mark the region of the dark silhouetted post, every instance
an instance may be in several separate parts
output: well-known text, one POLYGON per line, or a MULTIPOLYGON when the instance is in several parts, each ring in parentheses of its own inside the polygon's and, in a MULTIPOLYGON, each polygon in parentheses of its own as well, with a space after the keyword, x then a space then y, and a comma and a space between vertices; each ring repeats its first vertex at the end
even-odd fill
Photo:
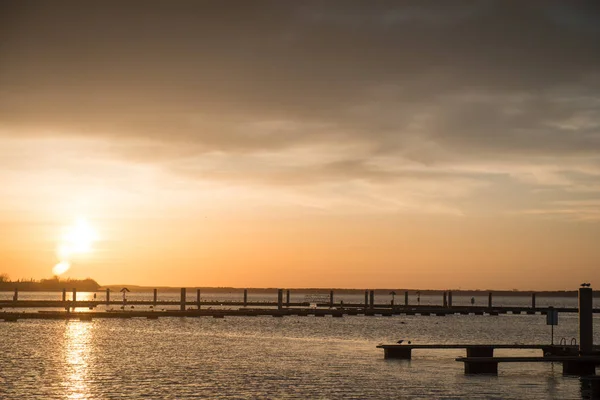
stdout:
POLYGON ((581 355, 588 355, 592 353, 593 349, 593 292, 592 288, 586 287, 579 288, 579 349, 581 355))
POLYGON ((488 307, 491 308, 492 308, 493 300, 492 301, 493 297, 493 293, 491 292, 489 292, 488 297, 488 307))
POLYGON ((330 290, 330 294, 329 305, 331 307, 333 307, 334 303, 334 291, 332 290, 330 290))
POLYGON ((447 293, 445 290, 443 293, 443 306, 445 309, 448 305, 447 298, 447 293))
POLYGON ((245 307, 247 306, 248 294, 248 290, 246 289, 244 289, 243 296, 243 306, 245 307))
POLYGON ((196 302, 197 300, 197 307, 199 311, 201 308, 201 292, 199 288, 197 290, 197 296, 196 302))
POLYGON ((531 298, 531 302, 532 306, 531 304, 532 309, 535 309, 536 307, 536 294, 534 293, 532 293, 531 298))
POLYGON ((282 289, 278 289, 278 299, 277 303, 278 305, 278 309, 281 310, 282 308, 283 295, 283 291, 282 289))
POLYGON ((180 303, 180 309, 181 311, 185 311, 186 307, 186 288, 181 288, 180 303))
POLYGON ((365 290, 365 308, 368 307, 369 303, 369 294, 368 290, 365 290))
POLYGON ((18 288, 15 288, 14 292, 13 299, 14 302, 18 301, 18 288))
POLYGON ((62 291, 62 301, 65 302, 66 300, 66 288, 63 288, 62 291))
POLYGON ((106 305, 108 306, 110 302, 110 290, 108 287, 106 290, 106 305))
POLYGON ((288 290, 290 289, 286 290, 286 307, 288 307, 289 309, 290 303, 290 290, 288 290))
POLYGON ((409 304, 409 292, 407 291, 405 291, 405 306, 408 306, 409 304))
MULTIPOLYGON (((77 292, 76 288, 73 288, 72 293, 72 300, 74 304, 77 300, 77 292)), ((75 307, 75 304, 72 305, 75 307)))
POLYGON ((153 306, 156 307, 157 305, 158 295, 158 291, 155 287, 155 289, 153 289, 153 306))
POLYGON ((449 291, 448 294, 448 307, 451 308, 452 306, 452 291, 449 291))
POLYGON ((371 290, 370 293, 370 307, 373 308, 374 306, 374 290, 371 290))

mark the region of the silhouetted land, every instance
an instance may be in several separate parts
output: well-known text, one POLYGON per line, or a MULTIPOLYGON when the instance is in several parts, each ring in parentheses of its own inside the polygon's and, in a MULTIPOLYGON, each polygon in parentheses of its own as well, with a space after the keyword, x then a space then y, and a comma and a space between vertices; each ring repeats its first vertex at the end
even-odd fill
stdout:
POLYGON ((17 289, 20 291, 61 291, 66 288, 66 289, 70 290, 74 288, 78 291, 87 292, 96 291, 101 287, 95 280, 88 278, 82 280, 68 279, 61 280, 55 277, 50 279, 43 279, 39 281, 33 280, 1 281, 0 284, 0 291, 10 291, 17 289))

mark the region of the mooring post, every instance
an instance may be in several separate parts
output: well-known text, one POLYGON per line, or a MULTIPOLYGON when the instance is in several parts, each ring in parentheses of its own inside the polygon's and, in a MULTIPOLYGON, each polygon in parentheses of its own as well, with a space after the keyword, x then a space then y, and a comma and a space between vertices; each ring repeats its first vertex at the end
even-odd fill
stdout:
POLYGON ((370 308, 373 308, 374 306, 374 295, 375 291, 373 290, 371 290, 370 293, 370 308))
POLYGON ((248 290, 246 289, 244 289, 243 296, 243 306, 246 307, 247 305, 248 294, 248 290))
POLYGON ((531 308, 534 309, 536 308, 536 293, 532 293, 531 296, 531 308))
POLYGON ((186 307, 186 288, 181 288, 180 303, 180 309, 181 311, 185 311, 186 307))
POLYGON ((66 288, 63 288, 62 291, 62 302, 65 302, 66 300, 66 288))
POLYGON ((158 295, 158 291, 155 287, 153 290, 153 307, 156 307, 157 305, 158 295))
POLYGON ((77 300, 77 292, 76 288, 73 288, 72 291, 72 300, 74 304, 77 300))
POLYGON ((110 290, 108 287, 106 290, 106 305, 108 306, 110 302, 110 290))
POLYGON ((334 305, 334 291, 332 290, 330 290, 329 303, 330 308, 332 308, 334 305))
POLYGON ((488 297, 488 308, 492 308, 493 300, 493 293, 491 292, 489 292, 488 297))
POLYGON ((199 311, 201 308, 201 292, 199 288, 197 288, 196 297, 197 307, 199 311))
POLYGON ((405 291, 405 306, 408 306, 409 304, 409 292, 407 291, 405 291))
POLYGON ((286 307, 290 308, 290 290, 288 290, 290 289, 286 290, 286 307))
POLYGON ((452 306, 452 291, 449 291, 448 294, 448 307, 451 308, 452 306))
POLYGON ((448 304, 447 297, 447 293, 445 290, 443 293, 443 308, 447 308, 448 304))
POLYGON ((367 308, 369 304, 369 294, 368 290, 365 290, 365 308, 367 308))
POLYGON ((593 349, 593 290, 588 287, 583 287, 579 289, 579 350, 581 355, 588 355, 592 353, 593 349))
POLYGON ((18 288, 15 288, 14 291, 13 300, 14 302, 18 301, 18 288))
POLYGON ((282 289, 278 289, 278 299, 277 303, 278 305, 278 309, 281 310, 282 308, 283 295, 283 291, 282 289))

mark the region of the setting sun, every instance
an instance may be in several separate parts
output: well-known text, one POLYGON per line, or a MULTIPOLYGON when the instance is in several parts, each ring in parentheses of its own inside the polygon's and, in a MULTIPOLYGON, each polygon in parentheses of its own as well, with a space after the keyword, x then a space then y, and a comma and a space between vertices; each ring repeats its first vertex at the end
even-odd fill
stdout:
POLYGON ((66 228, 57 247, 57 255, 60 261, 53 267, 53 275, 60 275, 67 271, 71 265, 71 260, 72 256, 79 254, 87 253, 91 251, 93 242, 97 239, 97 232, 92 226, 88 224, 87 220, 80 218, 72 225, 66 228))

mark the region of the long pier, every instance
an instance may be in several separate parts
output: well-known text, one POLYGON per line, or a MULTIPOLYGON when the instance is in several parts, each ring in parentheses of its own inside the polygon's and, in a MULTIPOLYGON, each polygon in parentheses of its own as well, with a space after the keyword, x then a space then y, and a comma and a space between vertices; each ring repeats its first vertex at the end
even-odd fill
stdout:
MULTIPOLYGON (((383 314, 406 315, 431 315, 442 316, 459 314, 464 315, 488 315, 511 314, 545 314, 551 309, 561 313, 577 313, 578 309, 574 307, 535 307, 495 306, 490 308, 481 306, 456 306, 450 307, 425 305, 421 306, 392 306, 388 304, 375 304, 371 305, 346 303, 341 304, 298 302, 283 303, 273 302, 213 301, 204 300, 200 302, 194 301, 137 300, 119 301, 111 300, 107 301, 99 300, 19 300, 15 301, 0 301, 0 309, 7 308, 83 308, 94 309, 100 306, 113 307, 139 307, 143 306, 152 307, 174 307, 185 310, 192 308, 196 309, 204 307, 221 307, 262 308, 291 309, 295 308, 328 309, 335 309, 350 314, 358 310, 362 313, 383 315, 383 314)), ((600 309, 596 308, 592 313, 600 313, 600 309)))

